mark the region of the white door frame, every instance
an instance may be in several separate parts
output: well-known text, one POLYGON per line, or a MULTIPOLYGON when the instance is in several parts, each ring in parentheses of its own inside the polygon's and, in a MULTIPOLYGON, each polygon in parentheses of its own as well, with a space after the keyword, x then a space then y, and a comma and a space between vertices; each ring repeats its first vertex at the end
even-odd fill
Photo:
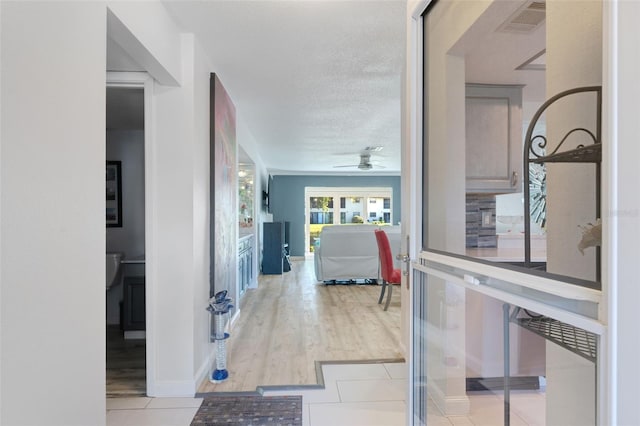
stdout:
POLYGON ((638 117, 640 93, 637 77, 640 67, 638 52, 639 34, 637 30, 637 23, 640 16, 640 3, 631 1, 604 1, 603 6, 603 162, 602 179, 603 209, 603 298, 607 310, 606 315, 611 338, 606 342, 607 370, 600 388, 605 400, 602 404, 605 417, 602 424, 640 424, 640 412, 637 408, 637 383, 640 378, 640 371, 637 367, 640 354, 640 345, 637 340, 638 280, 637 276, 640 205, 640 199, 637 195, 637 183, 640 179, 638 164, 640 149, 636 139, 640 129, 638 117))
POLYGON ((156 190, 156 167, 154 149, 153 101, 153 93, 154 81, 147 72, 107 72, 106 85, 110 87, 144 88, 144 144, 145 208, 145 322, 146 348, 146 395, 155 395, 155 390, 156 330, 154 321, 156 302, 155 285, 157 277, 156 231, 157 227, 156 190))
MULTIPOLYGON (((402 157, 403 161, 401 186, 402 190, 401 225, 402 240, 403 242, 401 252, 409 256, 412 262, 417 259, 422 247, 422 228, 423 190, 422 186, 423 162, 423 126, 423 20, 422 15, 432 0, 419 0, 407 19, 407 54, 408 64, 405 83, 403 107, 405 120, 402 130, 402 157)), ((407 424, 413 424, 414 406, 414 397, 412 376, 414 369, 414 341, 413 336, 414 300, 411 280, 413 272, 410 267, 409 274, 402 276, 402 322, 401 329, 404 334, 408 373, 406 414, 407 424)))

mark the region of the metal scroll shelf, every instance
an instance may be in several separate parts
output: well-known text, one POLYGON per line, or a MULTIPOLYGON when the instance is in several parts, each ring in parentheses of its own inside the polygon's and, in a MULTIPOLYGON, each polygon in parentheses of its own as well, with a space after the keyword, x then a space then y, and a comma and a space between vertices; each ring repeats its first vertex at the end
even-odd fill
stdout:
MULTIPOLYGON (((590 86, 571 89, 560 93, 552 97, 541 106, 533 117, 526 134, 524 144, 524 221, 525 267, 533 267, 531 260, 531 181, 530 170, 531 164, 558 163, 593 163, 596 167, 596 180, 595 184, 596 196, 596 216, 600 218, 600 183, 602 146, 601 141, 601 115, 602 93, 601 86, 590 86), (567 132, 554 149, 550 153, 546 153, 548 139, 543 135, 533 135, 534 129, 539 119, 549 106, 568 96, 580 93, 591 93, 596 95, 596 122, 595 133, 585 128, 578 127, 567 132), (574 135, 579 135, 593 143, 579 145, 573 149, 566 149, 565 142, 574 135)), ((600 283, 600 248, 596 246, 596 281, 600 283)))
POLYGON ((511 306, 505 302, 503 306, 504 362, 504 426, 510 426, 511 384, 510 372, 511 368, 509 348, 510 342, 509 324, 514 323, 588 360, 596 364, 597 359, 597 335, 582 329, 545 316, 532 314, 520 307, 514 307, 511 311, 511 306))
MULTIPOLYGON (((601 137, 601 116, 602 90, 600 86, 589 86, 576 88, 562 92, 552 97, 541 106, 533 117, 526 134, 524 144, 523 182, 524 186, 524 219, 525 267, 533 267, 531 260, 531 165, 550 163, 594 163, 596 168, 596 216, 600 218, 600 184, 602 148, 601 137), (534 129, 541 116, 549 106, 566 97, 579 93, 594 93, 596 97, 596 123, 595 132, 579 127, 568 131, 551 152, 547 152, 547 138, 543 135, 532 136, 534 129), (570 137, 579 135, 592 143, 579 145, 572 149, 566 149, 565 143, 570 137)), ((509 323, 514 323, 594 363, 597 361, 597 336, 587 331, 546 316, 534 314, 517 307, 510 312, 509 304, 504 304, 504 311, 505 358, 504 373, 504 425, 510 425, 510 367, 508 347, 509 339, 509 323)), ((600 283, 600 248, 596 246, 596 281, 600 283)), ((546 173, 544 173, 543 180, 546 186, 546 173)))
POLYGON ((585 330, 575 327, 554 319, 542 316, 537 316, 517 317, 522 308, 515 307, 510 316, 510 321, 517 324, 526 329, 590 361, 595 363, 597 359, 597 336, 585 330))

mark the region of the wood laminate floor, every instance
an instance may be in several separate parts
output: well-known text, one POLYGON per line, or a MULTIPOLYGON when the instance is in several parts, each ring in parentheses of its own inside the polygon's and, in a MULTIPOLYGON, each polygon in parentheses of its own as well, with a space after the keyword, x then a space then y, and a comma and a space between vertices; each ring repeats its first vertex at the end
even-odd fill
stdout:
POLYGON ((106 357, 106 391, 107 397, 125 397, 142 396, 146 395, 146 381, 145 354, 146 348, 144 339, 126 340, 124 338, 123 332, 118 325, 113 326, 107 326, 106 357))
POLYGON ((227 345, 227 367, 230 379, 217 385, 206 381, 199 388, 199 392, 255 391, 258 386, 284 386, 317 384, 315 361, 353 361, 404 358, 400 346, 400 291, 395 291, 388 311, 383 311, 383 305, 377 305, 380 289, 378 285, 326 285, 315 280, 313 259, 292 261, 292 271, 279 275, 260 275, 258 289, 248 289, 241 301, 241 315, 232 327, 227 345))

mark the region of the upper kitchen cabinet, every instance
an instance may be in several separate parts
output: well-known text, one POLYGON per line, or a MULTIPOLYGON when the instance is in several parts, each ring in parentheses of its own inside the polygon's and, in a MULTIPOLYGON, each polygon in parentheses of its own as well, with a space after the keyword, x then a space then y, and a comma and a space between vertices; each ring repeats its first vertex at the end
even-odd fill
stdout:
POLYGON ((512 193, 521 191, 522 163, 522 85, 500 85, 466 84, 465 119, 466 127, 466 192, 471 193, 512 193))

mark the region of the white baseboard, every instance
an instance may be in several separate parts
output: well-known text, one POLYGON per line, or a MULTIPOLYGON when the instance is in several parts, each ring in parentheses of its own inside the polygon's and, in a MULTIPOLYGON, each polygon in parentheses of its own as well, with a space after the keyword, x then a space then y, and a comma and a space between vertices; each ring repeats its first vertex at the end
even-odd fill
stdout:
POLYGON ((194 381, 165 381, 157 380, 154 385, 153 395, 147 395, 151 397, 189 397, 191 398, 195 396, 197 383, 194 381))
MULTIPOLYGON (((206 358, 197 370, 195 379, 196 383, 195 388, 197 393, 200 384, 209 379, 209 375, 214 364, 216 355, 217 346, 215 342, 210 342, 209 347, 209 352, 206 358)), ((232 334, 231 330, 234 324, 240 317, 241 311, 240 309, 236 309, 234 314, 230 320, 225 327, 225 332, 232 334)))
POLYGON ((216 353, 216 344, 212 342, 209 346, 210 350, 208 355, 199 368, 196 374, 195 381, 196 379, 196 391, 204 381, 209 379, 209 375, 214 364, 216 353))
POLYGON ((234 314, 227 325, 226 329, 225 331, 230 333, 231 335, 231 330, 238 319, 240 318, 241 311, 238 307, 238 309, 236 309, 234 314))
POLYGON ((470 408, 470 402, 467 396, 463 394, 463 395, 448 396, 435 384, 435 380, 428 378, 427 381, 427 389, 434 403, 445 416, 457 416, 468 415, 470 408))

